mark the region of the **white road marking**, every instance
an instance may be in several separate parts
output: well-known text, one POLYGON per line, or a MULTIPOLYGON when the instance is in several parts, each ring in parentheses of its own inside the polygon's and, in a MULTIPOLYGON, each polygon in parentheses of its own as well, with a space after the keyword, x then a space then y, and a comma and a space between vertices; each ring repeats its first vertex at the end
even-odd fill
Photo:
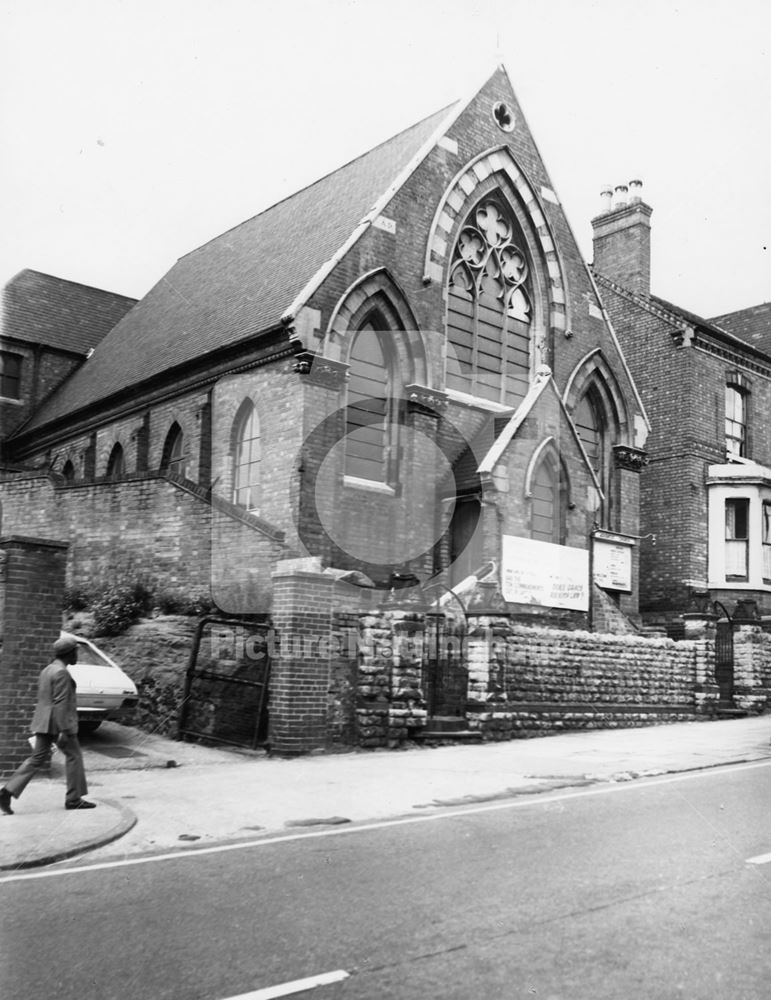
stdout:
POLYGON ((766 854, 757 856, 747 859, 746 863, 751 864, 761 865, 762 864, 771 863, 771 852, 766 854))
POLYGON ((546 802, 551 803, 630 791, 741 772, 771 766, 771 760, 766 759, 752 763, 727 765, 699 771, 691 771, 664 778, 639 780, 621 784, 611 784, 564 793, 531 795, 489 805, 455 809, 445 808, 443 812, 426 815, 336 827, 332 829, 271 836, 266 838, 182 851, 102 862, 70 868, 48 869, 0 877, 0 884, 12 882, 48 878, 183 859, 195 859, 202 856, 256 848, 295 841, 345 836, 401 826, 443 821, 460 817, 512 809, 533 807, 546 802))
POLYGON ((349 973, 343 970, 338 970, 326 973, 265 988, 233 997, 227 998, 227 1000, 273 1000, 296 993, 305 991, 316 987, 341 981, 349 977, 349 973))

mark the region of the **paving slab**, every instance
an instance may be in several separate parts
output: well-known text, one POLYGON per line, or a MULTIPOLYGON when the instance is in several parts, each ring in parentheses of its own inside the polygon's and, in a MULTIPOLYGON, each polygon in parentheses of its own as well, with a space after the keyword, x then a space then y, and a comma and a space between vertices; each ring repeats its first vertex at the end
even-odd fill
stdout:
POLYGON ((270 758, 262 751, 243 751, 174 741, 110 723, 83 741, 90 795, 100 808, 83 813, 63 811, 63 765, 55 755, 49 779, 35 779, 14 806, 16 815, 0 818, 0 844, 4 868, 33 862, 33 844, 39 843, 41 864, 90 849, 89 860, 105 860, 261 837, 269 834, 398 817, 427 811, 602 781, 617 781, 771 758, 771 714, 752 718, 672 724, 638 729, 596 730, 506 742, 409 748, 397 751, 357 751, 311 755, 290 759, 270 758), (92 831, 86 823, 101 824, 92 831))

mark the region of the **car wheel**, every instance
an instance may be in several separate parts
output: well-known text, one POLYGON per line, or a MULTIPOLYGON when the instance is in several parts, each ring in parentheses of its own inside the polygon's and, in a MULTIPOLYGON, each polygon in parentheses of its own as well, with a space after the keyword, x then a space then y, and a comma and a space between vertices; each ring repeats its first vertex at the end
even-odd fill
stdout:
POLYGON ((102 720, 89 720, 80 722, 78 729, 80 734, 90 734, 96 731, 100 726, 102 720))

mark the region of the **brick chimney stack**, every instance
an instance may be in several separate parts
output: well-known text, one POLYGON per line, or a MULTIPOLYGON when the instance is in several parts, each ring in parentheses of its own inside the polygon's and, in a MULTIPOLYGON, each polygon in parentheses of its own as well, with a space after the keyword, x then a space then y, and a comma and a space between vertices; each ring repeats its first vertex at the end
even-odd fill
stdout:
POLYGON ((646 294, 650 293, 650 217, 653 209, 641 199, 642 181, 635 179, 627 185, 618 185, 614 191, 606 186, 601 193, 602 203, 601 213, 592 220, 594 255, 593 266, 595 270, 628 289, 646 294))

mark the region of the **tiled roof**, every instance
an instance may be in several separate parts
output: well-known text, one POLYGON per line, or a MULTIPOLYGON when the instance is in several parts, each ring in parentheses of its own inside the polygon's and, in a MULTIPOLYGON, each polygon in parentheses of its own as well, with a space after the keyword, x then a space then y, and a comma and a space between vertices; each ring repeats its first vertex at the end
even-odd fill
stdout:
POLYGON ((765 303, 751 307, 715 317, 710 322, 762 350, 771 354, 771 303, 765 303))
POLYGON ((450 111, 447 107, 411 127, 330 174, 181 258, 102 342, 85 366, 78 370, 23 428, 25 432, 171 369, 278 326, 282 316, 308 282, 341 247, 367 213, 439 127, 450 111))
POLYGON ((3 291, 2 312, 0 319, 0 332, 3 336, 83 355, 96 346, 136 303, 135 299, 101 290, 25 268, 8 282, 3 291))

